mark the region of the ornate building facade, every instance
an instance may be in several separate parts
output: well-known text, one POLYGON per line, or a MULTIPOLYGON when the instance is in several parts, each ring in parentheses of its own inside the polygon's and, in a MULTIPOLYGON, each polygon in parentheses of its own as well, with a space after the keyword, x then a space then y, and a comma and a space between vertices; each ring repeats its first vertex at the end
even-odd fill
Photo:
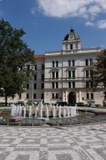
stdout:
MULTIPOLYGON (((46 103, 54 103, 57 101, 65 101, 70 104, 76 103, 78 102, 82 102, 86 104, 90 101, 94 101, 96 105, 97 104, 102 104, 103 102, 103 92, 98 89, 94 93, 92 88, 93 84, 89 82, 90 76, 90 67, 95 60, 97 55, 97 54, 101 52, 101 48, 92 48, 86 49, 82 48, 82 46, 80 38, 78 34, 71 27, 71 29, 68 34, 64 37, 64 39, 62 43, 62 50, 58 51, 45 52, 47 53, 40 55, 35 55, 35 60, 36 60, 34 68, 34 76, 29 84, 27 84, 26 91, 26 92, 19 96, 17 96, 13 99, 9 99, 9 102, 24 101, 26 102, 30 100, 35 101, 37 102, 42 100, 46 103)), ((26 64, 27 67, 30 67, 30 64, 26 64)))

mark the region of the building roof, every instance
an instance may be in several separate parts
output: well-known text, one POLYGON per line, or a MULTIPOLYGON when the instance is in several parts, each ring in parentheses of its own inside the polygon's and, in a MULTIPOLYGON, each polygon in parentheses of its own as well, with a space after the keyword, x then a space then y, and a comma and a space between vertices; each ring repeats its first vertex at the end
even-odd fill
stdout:
POLYGON ((43 54, 38 54, 34 55, 34 58, 37 59, 44 59, 45 57, 45 55, 43 54))
POLYGON ((64 37, 64 41, 71 39, 76 39, 74 40, 80 39, 79 35, 75 32, 73 28, 71 28, 69 33, 64 37))

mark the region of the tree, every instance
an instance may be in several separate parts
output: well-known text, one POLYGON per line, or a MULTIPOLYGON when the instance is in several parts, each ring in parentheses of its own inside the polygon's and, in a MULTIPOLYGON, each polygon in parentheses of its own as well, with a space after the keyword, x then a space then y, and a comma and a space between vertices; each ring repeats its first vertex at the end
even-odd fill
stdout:
POLYGON ((94 89, 95 88, 99 87, 102 91, 103 89, 104 95, 104 100, 106 100, 106 50, 102 50, 102 52, 98 55, 96 59, 96 63, 94 63, 93 68, 92 80, 94 85, 94 89))
POLYGON ((34 51, 31 51, 31 49, 29 49, 26 43, 25 44, 21 38, 25 33, 23 29, 16 29, 11 26, 8 22, 2 19, 0 22, 0 95, 4 97, 5 97, 5 104, 7 104, 8 97, 14 97, 16 93, 17 94, 21 94, 24 90, 26 83, 29 81, 32 70, 26 70, 25 67, 22 71, 20 68, 25 65, 24 64, 28 62, 33 63, 34 61, 34 51))

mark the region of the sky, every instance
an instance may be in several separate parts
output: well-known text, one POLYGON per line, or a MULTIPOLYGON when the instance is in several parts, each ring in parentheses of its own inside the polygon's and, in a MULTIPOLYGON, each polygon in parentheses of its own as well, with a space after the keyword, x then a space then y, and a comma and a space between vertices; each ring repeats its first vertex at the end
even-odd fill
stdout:
POLYGON ((27 43, 28 47, 34 50, 35 54, 44 54, 45 52, 52 51, 57 51, 62 50, 62 42, 67 33, 69 33, 71 28, 71 26, 74 30, 80 37, 82 43, 82 47, 85 48, 93 48, 97 47, 106 48, 106 0, 0 0, 0 19, 3 19, 2 18, 10 23, 13 28, 19 29, 23 28, 26 34, 22 37, 23 41, 27 43))

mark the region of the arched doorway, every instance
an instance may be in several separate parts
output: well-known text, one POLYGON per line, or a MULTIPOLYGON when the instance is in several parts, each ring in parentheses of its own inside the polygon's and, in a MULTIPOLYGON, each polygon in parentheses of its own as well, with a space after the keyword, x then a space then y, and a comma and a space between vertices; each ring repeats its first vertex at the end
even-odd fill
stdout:
POLYGON ((71 104, 75 104, 76 102, 76 96, 74 92, 70 92, 68 96, 68 103, 71 104))

